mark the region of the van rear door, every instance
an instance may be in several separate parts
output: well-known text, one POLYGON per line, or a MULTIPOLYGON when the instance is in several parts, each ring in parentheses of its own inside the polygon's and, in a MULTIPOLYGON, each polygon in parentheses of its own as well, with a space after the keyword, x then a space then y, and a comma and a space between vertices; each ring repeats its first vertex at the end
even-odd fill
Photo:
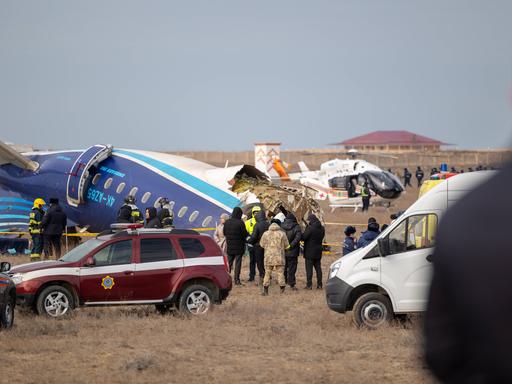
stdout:
POLYGON ((434 248, 438 217, 437 213, 417 213, 403 219, 388 235, 391 254, 381 258, 381 278, 382 284, 389 292, 393 300, 396 312, 412 312, 423 311, 426 306, 428 293, 432 272, 432 265, 429 260, 432 255, 434 248))

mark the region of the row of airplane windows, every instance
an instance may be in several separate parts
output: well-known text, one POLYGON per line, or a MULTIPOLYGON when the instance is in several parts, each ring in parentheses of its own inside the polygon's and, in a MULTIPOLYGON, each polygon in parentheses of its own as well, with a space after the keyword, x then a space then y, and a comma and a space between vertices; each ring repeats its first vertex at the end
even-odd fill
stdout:
MULTIPOLYGON (((142 204, 146 204, 151 197, 152 193, 148 191, 144 193, 140 201, 142 204)), ((177 216, 182 219, 186 214, 188 210, 188 206, 182 206, 178 211, 177 216)), ((199 217, 199 211, 193 211, 190 215, 188 219, 191 224, 199 217)), ((121 182, 116 189, 116 194, 121 194, 124 190, 126 186, 126 182, 121 182)), ((103 185, 103 189, 107 190, 111 187, 113 182, 113 178, 108 178, 103 185)), ((202 227, 207 227, 213 220, 212 216, 208 216, 201 223, 202 227)), ((92 178, 92 184, 96 187, 102 175, 98 173, 92 178)), ((135 197, 138 191, 138 187, 132 187, 128 194, 135 197)), ((155 201, 153 205, 155 208, 159 208, 160 200, 164 197, 158 197, 155 201)), ((172 201, 170 203, 172 209, 174 209, 175 203, 176 202, 172 201)))

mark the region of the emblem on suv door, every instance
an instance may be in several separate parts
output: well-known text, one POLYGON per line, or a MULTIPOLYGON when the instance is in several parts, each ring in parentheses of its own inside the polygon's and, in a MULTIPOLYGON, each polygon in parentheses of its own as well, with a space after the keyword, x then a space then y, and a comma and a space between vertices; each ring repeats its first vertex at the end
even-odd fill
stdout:
POLYGON ((112 289, 115 284, 114 278, 109 276, 107 276, 103 278, 101 284, 104 289, 112 289))

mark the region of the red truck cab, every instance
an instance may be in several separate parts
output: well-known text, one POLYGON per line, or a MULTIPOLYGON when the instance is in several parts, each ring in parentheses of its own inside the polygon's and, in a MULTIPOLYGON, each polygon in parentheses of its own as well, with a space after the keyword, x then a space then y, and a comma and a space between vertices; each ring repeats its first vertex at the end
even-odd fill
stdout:
POLYGON ((227 269, 227 262, 221 250, 211 237, 190 230, 129 228, 118 232, 109 231, 83 243, 69 252, 58 261, 46 261, 21 265, 12 269, 10 273, 16 285, 17 298, 18 304, 31 306, 40 314, 56 317, 64 316, 78 306, 154 304, 161 313, 175 307, 184 313, 198 315, 208 312, 214 303, 219 304, 226 299, 232 287, 232 281, 227 269))

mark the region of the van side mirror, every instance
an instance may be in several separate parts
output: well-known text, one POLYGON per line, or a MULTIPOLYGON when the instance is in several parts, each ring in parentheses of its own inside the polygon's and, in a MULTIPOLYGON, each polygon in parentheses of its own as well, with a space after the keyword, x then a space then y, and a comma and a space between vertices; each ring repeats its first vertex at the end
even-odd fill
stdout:
POLYGON ((378 239, 378 244, 379 252, 381 257, 384 257, 390 254, 389 238, 387 237, 382 238, 378 239))
POLYGON ((8 262, 3 262, 1 263, 0 264, 0 272, 8 272, 11 268, 11 264, 8 262))
POLYGON ((96 263, 95 262, 94 258, 91 256, 89 256, 86 260, 84 264, 85 267, 90 267, 95 266, 96 263))

